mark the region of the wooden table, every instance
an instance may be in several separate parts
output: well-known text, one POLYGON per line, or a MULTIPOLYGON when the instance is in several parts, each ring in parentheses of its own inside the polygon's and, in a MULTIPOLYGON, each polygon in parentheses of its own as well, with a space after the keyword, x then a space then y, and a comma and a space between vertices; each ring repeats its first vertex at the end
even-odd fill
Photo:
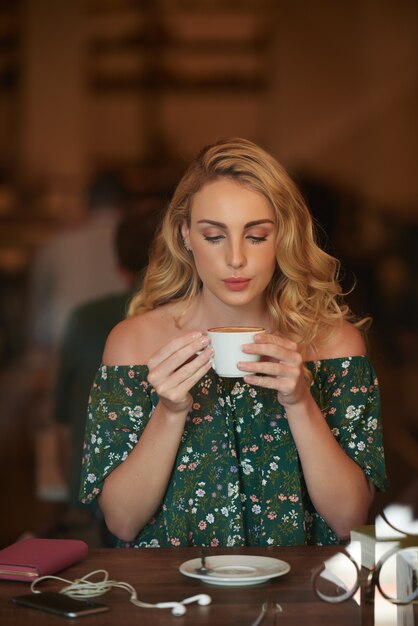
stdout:
MULTIPOLYGON (((360 608, 352 601, 337 605, 331 605, 323 602, 316 597, 311 586, 311 570, 336 551, 333 547, 247 548, 208 549, 208 559, 214 554, 238 554, 268 556, 282 559, 290 564, 291 570, 288 574, 258 585, 242 587, 223 587, 206 584, 199 580, 183 576, 178 569, 182 562, 199 556, 199 550, 194 548, 150 549, 101 549, 91 550, 87 559, 59 574, 70 581, 79 578, 96 569, 106 569, 113 580, 126 581, 136 589, 139 599, 146 602, 177 601, 199 593, 208 593, 212 598, 212 604, 203 608, 195 603, 188 605, 186 614, 182 617, 173 616, 170 609, 150 609, 138 608, 129 602, 129 593, 116 588, 96 600, 109 606, 111 611, 104 614, 82 618, 82 625, 96 624, 102 626, 158 625, 168 624, 180 626, 191 625, 250 626, 258 615, 264 601, 268 599, 279 602, 283 609, 281 614, 268 613, 262 622, 262 626, 284 625, 361 626, 360 608)), ((68 619, 35 610, 14 606, 11 601, 12 596, 29 593, 28 583, 0 581, 0 624, 6 626, 24 625, 28 626, 68 624, 68 619)), ((48 581, 39 586, 44 590, 58 590, 62 584, 55 581, 48 581)))

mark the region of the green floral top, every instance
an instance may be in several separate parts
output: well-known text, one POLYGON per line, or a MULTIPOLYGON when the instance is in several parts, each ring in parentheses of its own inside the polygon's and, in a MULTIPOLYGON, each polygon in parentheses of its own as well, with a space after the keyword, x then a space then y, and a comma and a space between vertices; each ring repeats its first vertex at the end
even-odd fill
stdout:
MULTIPOLYGON (((314 508, 309 497, 296 447, 291 434, 285 412, 273 391, 246 384, 240 379, 220 378, 212 370, 192 389, 193 405, 188 417, 169 484, 159 511, 140 532, 132 544, 119 544, 140 547, 181 546, 289 545, 338 543, 338 539, 314 508)), ((90 502, 99 494, 106 476, 128 456, 140 437, 158 402, 158 395, 147 381, 147 368, 143 365, 129 366, 101 366, 92 387, 84 447, 81 498, 84 503, 90 502)), ((359 464, 367 477, 382 491, 386 486, 378 382, 369 358, 355 356, 306 363, 313 376, 311 391, 336 439, 347 454, 359 464)))

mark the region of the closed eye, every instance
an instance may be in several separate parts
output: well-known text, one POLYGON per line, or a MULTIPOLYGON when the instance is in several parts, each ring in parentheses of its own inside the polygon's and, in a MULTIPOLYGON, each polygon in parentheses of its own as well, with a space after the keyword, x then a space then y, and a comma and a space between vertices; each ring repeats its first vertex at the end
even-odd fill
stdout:
POLYGON ((225 237, 222 235, 210 236, 204 235, 205 242, 206 241, 208 241, 212 243, 219 243, 225 237))
MULTIPOLYGON (((247 238, 251 243, 255 245, 263 242, 267 240, 267 236, 263 236, 259 237, 252 235, 248 235, 247 238)), ((224 239, 226 237, 223 235, 218 235, 212 236, 204 235, 204 240, 213 243, 218 243, 224 239)))
POLYGON ((247 237, 253 244, 257 244, 263 242, 267 240, 267 236, 259 237, 252 235, 251 235, 247 237))

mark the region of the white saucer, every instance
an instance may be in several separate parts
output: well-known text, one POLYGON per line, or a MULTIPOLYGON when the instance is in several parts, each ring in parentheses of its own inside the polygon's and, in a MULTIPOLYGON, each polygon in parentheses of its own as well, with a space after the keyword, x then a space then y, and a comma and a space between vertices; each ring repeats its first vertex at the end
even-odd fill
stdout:
POLYGON ((286 562, 275 558, 244 555, 220 555, 206 557, 206 567, 212 571, 208 574, 202 574, 196 571, 201 566, 201 560, 198 558, 187 561, 180 565, 179 570, 183 575, 199 579, 204 582, 209 584, 226 586, 241 586, 259 584, 264 582, 272 578, 284 575, 290 571, 290 565, 286 562))

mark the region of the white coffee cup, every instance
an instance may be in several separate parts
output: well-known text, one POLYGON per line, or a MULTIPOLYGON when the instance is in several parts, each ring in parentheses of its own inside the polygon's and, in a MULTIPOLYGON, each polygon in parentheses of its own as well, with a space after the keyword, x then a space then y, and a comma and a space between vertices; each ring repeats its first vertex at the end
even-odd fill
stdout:
POLYGON ((212 362, 212 366, 217 374, 222 377, 243 377, 248 373, 238 369, 237 364, 240 361, 247 361, 254 362, 260 360, 260 355, 243 353, 242 346, 245 344, 254 342, 254 336, 265 331, 265 329, 260 327, 240 326, 223 327, 211 328, 207 331, 211 341, 211 345, 214 351, 212 362))

